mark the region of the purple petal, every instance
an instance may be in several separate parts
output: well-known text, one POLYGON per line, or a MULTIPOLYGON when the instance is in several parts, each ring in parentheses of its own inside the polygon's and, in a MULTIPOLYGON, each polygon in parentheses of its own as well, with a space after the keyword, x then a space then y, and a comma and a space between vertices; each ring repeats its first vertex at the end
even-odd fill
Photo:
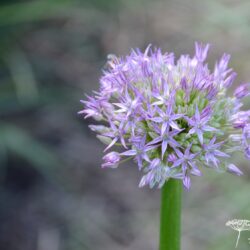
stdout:
POLYGON ((188 166, 186 162, 184 161, 182 164, 182 170, 184 174, 188 168, 188 166))
POLYGON ((182 115, 184 114, 175 114, 171 116, 171 119, 174 120, 178 119, 184 116, 182 115))
POLYGON ((188 134, 190 134, 188 135, 192 134, 196 133, 196 128, 191 128, 193 129, 190 129, 188 134))
POLYGON ((167 113, 166 111, 167 115, 169 115, 170 116, 172 112, 172 104, 169 104, 167 108, 167 113))
POLYGON ((190 172, 192 175, 198 176, 202 176, 202 173, 201 172, 195 164, 191 164, 192 166, 192 168, 190 172))
POLYGON ((163 158, 165 153, 168 145, 168 141, 164 140, 162 143, 162 160, 163 158))
POLYGON ((191 185, 191 181, 189 176, 185 176, 183 180, 183 184, 186 189, 189 190, 191 185))
POLYGON ((201 118, 200 117, 199 108, 198 110, 198 105, 196 105, 195 116, 196 121, 200 121, 201 118))
POLYGON ((162 138, 160 137, 158 137, 154 139, 147 144, 148 145, 152 145, 158 143, 162 141, 162 138))
POLYGON ((192 119, 186 116, 183 116, 189 124, 189 125, 194 126, 196 125, 196 122, 192 119))
POLYGON ((215 150, 213 151, 214 155, 222 157, 229 157, 231 156, 227 154, 218 150, 215 150))
POLYGON ((178 142, 171 138, 170 137, 168 141, 169 143, 173 148, 177 147, 181 147, 181 146, 178 142))
POLYGON ((120 139, 121 143, 125 149, 127 149, 126 142, 125 144, 125 140, 122 136, 120 139))
POLYGON ((185 154, 186 157, 188 157, 190 153, 190 150, 192 146, 192 143, 190 143, 186 149, 184 154, 185 154))
POLYGON ((183 158, 184 156, 184 155, 180 150, 176 149, 175 150, 175 151, 179 158, 183 158))
POLYGON ((118 140, 117 136, 116 138, 114 138, 110 144, 104 149, 104 153, 105 152, 113 146, 118 140))
POLYGON ((225 86, 223 87, 229 88, 231 86, 237 75, 234 71, 232 74, 225 79, 223 85, 225 86))
POLYGON ((156 117, 149 119, 157 123, 160 123, 164 120, 160 117, 156 117))
POLYGON ((245 149, 245 157, 250 160, 250 146, 247 146, 245 149))
POLYGON ((229 164, 227 168, 227 171, 231 173, 239 176, 243 175, 243 172, 237 167, 233 164, 229 164))
POLYGON ((200 62, 202 62, 206 59, 207 55, 210 45, 208 44, 204 45, 201 43, 195 42, 195 55, 196 59, 200 62))
POLYGON ((142 158, 137 156, 136 159, 138 164, 139 170, 141 170, 143 166, 142 158))
POLYGON ((176 155, 174 153, 170 153, 172 154, 169 154, 168 158, 168 162, 175 162, 177 159, 176 155))
POLYGON ((234 91, 234 95, 237 99, 241 99, 246 96, 249 95, 250 89, 250 84, 248 83, 244 84, 243 84, 236 88, 235 93, 234 91))
POLYGON ((162 125, 161 130, 161 135, 164 135, 168 127, 168 123, 166 122, 165 121, 162 125))
POLYGON ((208 145, 211 146, 213 145, 216 140, 216 136, 214 136, 211 140, 208 145))
POLYGON ((135 150, 130 150, 120 153, 120 155, 129 156, 133 156, 137 154, 137 151, 135 150))
POLYGON ((178 124, 173 121, 170 121, 170 126, 175 129, 178 130, 180 130, 179 126, 177 125, 178 124))
POLYGON ((209 132, 217 131, 219 130, 215 128, 207 125, 204 125, 202 128, 203 130, 209 132))
POLYGON ((147 154, 145 153, 144 153, 142 158, 148 162, 150 162, 150 160, 147 154))
POLYGON ((178 167, 179 166, 183 163, 183 159, 179 159, 175 161, 172 167, 175 168, 173 167, 178 167))
POLYGON ((200 143, 203 144, 203 134, 201 130, 199 129, 197 129, 197 133, 200 143))

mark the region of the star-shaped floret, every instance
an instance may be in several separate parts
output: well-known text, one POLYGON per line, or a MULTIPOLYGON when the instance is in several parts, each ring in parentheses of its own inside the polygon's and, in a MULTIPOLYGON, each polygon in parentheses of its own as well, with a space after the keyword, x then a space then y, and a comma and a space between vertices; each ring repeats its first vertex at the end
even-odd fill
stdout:
POLYGON ((165 112, 160 109, 161 108, 156 107, 156 110, 159 115, 158 117, 151 118, 151 120, 157 123, 160 123, 161 125, 161 135, 163 135, 170 127, 176 130, 181 131, 181 129, 178 125, 176 121, 178 119, 184 116, 182 115, 184 114, 175 114, 173 111, 173 105, 171 104, 170 103, 167 107, 165 112))
POLYGON ((134 87, 134 91, 139 94, 137 94, 135 98, 132 98, 129 93, 126 87, 125 94, 125 95, 121 97, 121 102, 119 103, 113 103, 113 105, 117 106, 119 109, 114 112, 119 113, 125 113, 125 117, 127 118, 132 114, 134 114, 140 111, 138 110, 141 104, 142 95, 137 92, 135 88, 134 87))
POLYGON ((178 159, 174 162, 172 167, 177 167, 181 166, 183 174, 186 178, 183 179, 183 184, 188 188, 189 188, 190 180, 187 176, 188 175, 187 172, 190 171, 190 173, 197 176, 201 176, 202 175, 201 172, 197 166, 194 159, 200 153, 191 153, 191 150, 192 144, 191 144, 186 148, 184 153, 180 151, 180 150, 176 148, 175 151, 178 157, 178 159))
POLYGON ((124 147, 125 148, 127 148, 125 141, 124 136, 126 133, 126 131, 125 131, 122 123, 119 124, 119 126, 115 125, 115 123, 114 122, 110 120, 109 122, 111 130, 112 131, 103 133, 103 135, 114 139, 112 141, 105 149, 104 152, 111 148, 119 139, 121 143, 124 147))
POLYGON ((148 145, 153 145, 158 144, 158 147, 159 146, 161 145, 161 156, 163 160, 164 156, 169 144, 172 148, 181 147, 181 146, 174 138, 181 130, 168 131, 168 130, 161 134, 148 143, 148 145), (157 143, 161 143, 159 144, 157 143))
POLYGON ((157 89, 157 91, 153 91, 152 94, 152 96, 158 101, 153 102, 152 105, 159 105, 157 106, 163 105, 167 105, 171 99, 174 95, 174 91, 172 89, 172 93, 170 95, 170 87, 168 83, 170 81, 173 81, 171 72, 168 76, 168 82, 165 80, 162 76, 161 81, 161 88, 163 89, 157 89))
POLYGON ((216 157, 223 157, 225 158, 230 157, 229 155, 219 150, 219 149, 223 144, 224 142, 222 141, 218 143, 215 143, 216 139, 215 135, 210 142, 206 145, 203 145, 203 148, 205 152, 205 159, 207 164, 209 164, 211 162, 217 167, 218 167, 219 159, 216 157))
POLYGON ((196 105, 195 115, 190 119, 189 117, 185 117, 185 118, 188 122, 191 127, 192 125, 192 127, 189 131, 188 135, 194 134, 196 133, 201 144, 203 144, 203 133, 206 132, 213 132, 218 131, 217 129, 208 125, 207 124, 210 118, 210 113, 208 112, 203 116, 202 117, 199 111, 198 105, 196 105))
POLYGON ((135 158, 138 164, 139 168, 139 171, 143 166, 143 160, 145 160, 148 162, 150 162, 149 156, 148 156, 147 152, 157 147, 157 146, 153 145, 155 146, 146 145, 146 136, 141 137, 136 137, 132 138, 134 148, 130 150, 128 150, 120 154, 120 155, 127 156, 135 156, 135 158))

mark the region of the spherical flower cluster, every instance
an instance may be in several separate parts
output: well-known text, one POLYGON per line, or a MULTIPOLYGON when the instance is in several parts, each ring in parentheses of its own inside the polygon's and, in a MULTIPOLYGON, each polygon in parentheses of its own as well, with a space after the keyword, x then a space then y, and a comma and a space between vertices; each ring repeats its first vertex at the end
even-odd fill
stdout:
POLYGON ((104 162, 102 167, 117 167, 119 163, 132 158, 136 161, 139 169, 144 173, 139 185, 141 187, 145 185, 161 187, 170 178, 181 179, 185 188, 190 189, 190 175, 201 176, 203 167, 208 167, 220 171, 226 171, 238 175, 243 174, 234 164, 230 163, 230 157, 233 152, 240 151, 245 153, 246 158, 250 159, 250 111, 241 111, 242 104, 241 99, 249 95, 250 84, 245 83, 236 89, 232 97, 228 96, 227 90, 232 84, 236 76, 232 69, 228 68, 230 56, 225 53, 215 65, 214 71, 210 71, 205 61, 209 46, 195 43, 195 56, 183 55, 175 62, 173 53, 162 53, 160 49, 152 49, 149 45, 143 54, 140 50, 134 50, 126 57, 109 56, 108 66, 100 80, 100 91, 95 93, 93 97, 88 96, 88 100, 81 102, 86 106, 79 113, 84 114, 86 118, 91 117, 98 121, 102 121, 102 125, 90 125, 91 129, 96 132, 99 139, 107 145, 105 152, 115 145, 118 152, 111 152, 103 157, 104 162))

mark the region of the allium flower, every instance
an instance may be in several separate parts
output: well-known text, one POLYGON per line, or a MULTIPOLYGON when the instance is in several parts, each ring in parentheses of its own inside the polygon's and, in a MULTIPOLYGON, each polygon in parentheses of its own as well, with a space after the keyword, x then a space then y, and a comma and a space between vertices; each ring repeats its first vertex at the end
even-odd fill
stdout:
POLYGON ((100 140, 108 145, 105 151, 115 146, 120 153, 112 152, 104 156, 102 167, 116 167, 122 161, 133 158, 144 175, 141 180, 139 186, 148 185, 152 187, 156 186, 160 187, 170 178, 182 179, 184 186, 189 189, 191 181, 190 176, 202 176, 202 167, 208 167, 220 171, 227 171, 236 175, 243 174, 230 160, 231 152, 242 151, 249 160, 250 158, 250 111, 244 111, 240 110, 242 106, 241 99, 249 95, 250 84, 246 83, 236 89, 232 97, 227 95, 227 90, 232 84, 236 76, 232 69, 228 68, 230 56, 225 54, 215 65, 214 71, 210 71, 205 62, 210 45, 203 45, 195 42, 195 53, 193 57, 182 55, 175 64, 173 53, 162 53, 160 49, 152 49, 149 45, 144 53, 139 50, 133 50, 127 57, 118 57, 112 56, 108 62, 109 68, 105 70, 100 80, 100 91, 95 93, 93 97, 88 97, 88 101, 82 101, 85 107, 79 114, 85 114, 85 118, 91 117, 98 121, 103 121, 103 125, 91 125, 90 128, 97 133, 100 140))

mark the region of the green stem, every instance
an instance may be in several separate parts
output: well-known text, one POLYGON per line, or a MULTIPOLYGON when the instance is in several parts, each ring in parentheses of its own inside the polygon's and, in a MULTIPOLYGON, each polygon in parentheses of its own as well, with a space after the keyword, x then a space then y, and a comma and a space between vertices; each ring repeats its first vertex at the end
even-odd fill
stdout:
POLYGON ((159 250, 180 250, 180 243, 181 221, 181 196, 183 187, 182 186, 182 182, 179 180, 171 179, 166 182, 162 188, 161 199, 161 204, 160 227, 160 243, 159 250))

